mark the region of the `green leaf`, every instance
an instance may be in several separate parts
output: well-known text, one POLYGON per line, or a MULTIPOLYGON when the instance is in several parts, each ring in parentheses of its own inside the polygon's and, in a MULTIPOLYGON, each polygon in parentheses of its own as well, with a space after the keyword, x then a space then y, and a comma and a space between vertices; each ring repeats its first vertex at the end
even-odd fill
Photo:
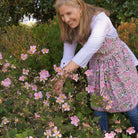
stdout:
POLYGON ((122 134, 123 138, 131 138, 131 136, 128 136, 124 134, 122 134))
POLYGON ((7 136, 8 134, 8 137, 14 138, 17 133, 17 130, 15 129, 10 129, 12 130, 8 131, 7 136))

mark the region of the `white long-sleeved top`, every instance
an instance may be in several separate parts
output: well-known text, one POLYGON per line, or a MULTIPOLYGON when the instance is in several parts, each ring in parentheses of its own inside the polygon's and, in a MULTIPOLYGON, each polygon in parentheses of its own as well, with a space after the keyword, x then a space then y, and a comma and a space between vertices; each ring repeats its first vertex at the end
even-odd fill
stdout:
MULTIPOLYGON (((77 47, 77 42, 73 42, 72 44, 66 43, 64 43, 63 57, 60 64, 60 68, 61 66, 62 68, 68 64, 71 60, 75 62, 78 65, 83 68, 85 68, 89 61, 92 57, 98 50, 103 42, 105 38, 114 38, 118 37, 118 34, 116 30, 112 24, 110 18, 103 12, 101 12, 101 13, 92 17, 91 26, 91 30, 92 30, 90 35, 87 41, 79 51, 78 51, 75 56, 76 45, 77 47)), ((134 54, 132 52, 124 42, 122 42, 129 51, 132 56, 132 57, 134 61, 136 67, 138 65, 138 61, 134 54)))

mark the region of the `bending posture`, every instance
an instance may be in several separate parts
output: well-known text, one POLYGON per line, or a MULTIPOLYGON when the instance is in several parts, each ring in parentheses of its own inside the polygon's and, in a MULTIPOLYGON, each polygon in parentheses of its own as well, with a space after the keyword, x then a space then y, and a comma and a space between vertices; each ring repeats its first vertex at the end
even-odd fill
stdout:
MULTIPOLYGON (((102 8, 97 7, 87 4, 82 0, 56 0, 55 6, 60 27, 61 33, 61 39, 64 43, 64 51, 60 66, 65 70, 64 78, 66 78, 68 73, 74 71, 80 67, 85 68, 89 61, 89 68, 93 74, 88 77, 88 84, 92 86, 96 94, 102 96, 107 95, 109 100, 112 101, 112 106, 109 111, 104 107, 90 107, 95 110, 95 116, 101 116, 99 123, 101 127, 102 131, 108 132, 107 116, 107 112, 113 113, 120 112, 125 112, 133 126, 135 127, 136 132, 138 132, 138 76, 136 68, 138 61, 126 44, 119 39, 117 32, 110 20, 108 11, 102 8), (82 44, 82 48, 75 54, 77 43, 82 44)), ((57 93, 61 93, 62 89, 65 79, 59 79, 55 84, 55 90, 57 93)))

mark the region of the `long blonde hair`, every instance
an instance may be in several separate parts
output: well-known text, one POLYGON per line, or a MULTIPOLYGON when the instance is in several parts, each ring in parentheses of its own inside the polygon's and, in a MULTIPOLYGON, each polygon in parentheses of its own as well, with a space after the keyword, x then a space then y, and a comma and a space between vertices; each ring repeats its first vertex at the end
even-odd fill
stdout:
POLYGON ((92 16, 99 14, 99 13, 104 11, 108 17, 111 14, 106 10, 100 7, 95 7, 97 6, 90 5, 86 3, 82 0, 56 0, 55 7, 59 24, 60 28, 60 35, 61 33, 60 37, 63 42, 65 42, 72 43, 74 39, 78 42, 83 42, 87 41, 87 40, 89 36, 91 31, 90 24, 91 24, 92 16), (69 5, 75 7, 76 7, 80 6, 82 9, 82 14, 80 19, 80 23, 78 27, 74 29, 72 29, 64 22, 63 22, 59 13, 59 8, 64 4, 69 5))

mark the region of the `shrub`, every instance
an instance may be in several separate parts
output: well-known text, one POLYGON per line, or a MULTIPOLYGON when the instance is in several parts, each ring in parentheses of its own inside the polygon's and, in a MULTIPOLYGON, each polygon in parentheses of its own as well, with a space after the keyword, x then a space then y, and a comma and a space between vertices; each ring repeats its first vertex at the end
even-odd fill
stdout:
MULTIPOLYGON (((55 95, 53 88, 54 81, 51 81, 51 78, 55 76, 49 73, 46 69, 42 67, 40 71, 30 68, 30 66, 34 62, 27 62, 34 56, 41 56, 48 55, 48 53, 43 53, 42 51, 38 51, 37 47, 33 47, 31 46, 29 50, 29 54, 26 50, 27 57, 23 56, 21 58, 22 62, 18 62, 15 58, 10 56, 6 59, 3 59, 1 54, 1 60, 0 58, 1 65, 0 76, 1 74, 0 83, 1 81, 0 90, 0 132, 1 132, 0 136, 7 138, 9 137, 14 138, 22 138, 32 136, 35 138, 43 138, 46 136, 54 137, 62 135, 62 137, 70 138, 71 136, 79 138, 87 137, 85 138, 94 137, 104 137, 100 130, 96 124, 99 118, 93 116, 93 111, 90 107, 90 100, 88 92, 86 90, 87 85, 86 81, 85 76, 83 76, 85 70, 79 74, 70 74, 71 77, 66 80, 63 91, 64 95, 55 95), (20 68, 17 67, 20 66, 20 68)), ((127 136, 125 131, 130 125, 129 121, 125 117, 123 114, 115 114, 110 121, 111 126, 110 130, 114 130, 119 127, 122 131, 122 133, 116 135, 123 135, 127 136), (116 119, 121 121, 121 123, 115 124, 116 119)), ((59 74, 63 71, 55 65, 53 69, 57 73, 59 74)), ((97 107, 97 102, 95 96, 91 98, 97 107)))
POLYGON ((73 80, 71 81, 69 80, 65 83, 64 92, 65 95, 61 95, 61 99, 53 93, 53 87, 52 83, 49 78, 49 72, 44 68, 38 72, 34 69, 30 68, 30 64, 34 64, 27 62, 34 56, 43 56, 48 53, 42 54, 44 53, 33 50, 36 52, 29 54, 27 52, 24 54, 28 54, 27 59, 22 56, 22 62, 18 63, 18 61, 12 57, 10 57, 7 59, 1 59, 1 65, 2 65, 0 73, 1 76, 0 81, 1 82, 0 89, 1 93, 0 94, 0 120, 1 125, 0 129, 1 133, 1 136, 8 137, 26 137, 30 135, 37 137, 44 137, 44 132, 49 130, 55 127, 56 125, 58 132, 59 130, 63 137, 69 137, 69 135, 77 136, 82 137, 89 136, 93 130, 93 135, 100 136, 100 131, 94 123, 94 119, 92 122, 92 111, 87 103, 88 103, 88 93, 84 89, 85 80, 82 77, 78 86, 76 83, 77 87, 73 84, 73 80), (81 125, 75 124, 75 127, 71 122, 71 117, 76 117, 80 120, 79 123, 81 125), (94 127, 91 128, 88 127, 88 123, 94 127), (54 122, 54 126, 52 125, 54 122), (17 67, 20 66, 20 68, 17 67))
POLYGON ((39 45, 41 49, 42 48, 46 47, 50 50, 49 52, 49 56, 46 58, 41 60, 39 64, 41 64, 50 71, 50 69, 54 64, 59 65, 60 61, 62 57, 63 49, 63 44, 60 40, 60 31, 59 26, 57 20, 57 19, 55 16, 54 19, 47 24, 42 24, 33 28, 32 29, 33 33, 32 35, 33 37, 39 45), (47 62, 47 66, 46 64, 47 62))
POLYGON ((0 42, 1 40, 0 47, 1 51, 5 53, 9 53, 10 55, 15 57, 16 59, 20 59, 21 52, 22 53, 26 52, 27 48, 28 50, 28 45, 32 45, 37 43, 34 41, 36 40, 32 39, 32 34, 31 29, 25 26, 14 26, 14 24, 11 28, 10 26, 5 29, 6 31, 6 33, 2 34, 1 37, 0 42))
POLYGON ((119 25, 117 29, 119 36, 130 48, 135 54, 137 57, 138 59, 138 46, 137 48, 138 40, 138 19, 134 20, 133 17, 130 22, 126 22, 121 24, 122 25, 119 25))
POLYGON ((130 1, 124 0, 92 0, 94 1, 88 0, 84 0, 87 2, 94 5, 102 7, 108 10, 109 10, 109 11, 111 14, 111 16, 110 16, 113 23, 113 24, 118 26, 119 25, 123 22, 123 23, 128 21, 129 22, 132 17, 135 18, 137 18, 137 14, 138 10, 137 7, 137 3, 136 5, 137 1, 135 0, 130 1))
POLYGON ((8 53, 15 58, 20 61, 20 57, 21 53, 25 53, 25 52, 28 48, 28 46, 36 44, 39 49, 41 49, 45 48, 49 49, 49 56, 46 55, 41 57, 41 56, 38 57, 34 56, 33 55, 31 60, 30 58, 30 62, 32 62, 35 64, 31 67, 34 67, 40 70, 40 67, 47 68, 47 69, 51 74, 51 67, 55 64, 59 65, 60 61, 62 57, 63 49, 63 45, 59 39, 60 37, 60 33, 59 28, 56 17, 55 16, 54 20, 47 24, 42 24, 38 26, 34 26, 31 28, 30 28, 26 26, 17 26, 7 27, 6 32, 1 36, 1 40, 0 47, 1 51, 5 53, 6 54, 8 53))

